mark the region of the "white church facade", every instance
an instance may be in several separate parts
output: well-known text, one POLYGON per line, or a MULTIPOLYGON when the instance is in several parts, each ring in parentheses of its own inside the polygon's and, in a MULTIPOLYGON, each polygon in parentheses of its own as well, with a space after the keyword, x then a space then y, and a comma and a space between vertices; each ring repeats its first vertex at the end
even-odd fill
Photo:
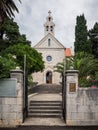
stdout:
POLYGON ((41 72, 33 73, 33 80, 34 82, 38 82, 38 84, 61 84, 59 83, 63 81, 62 80, 61 77, 59 73, 54 71, 54 66, 59 62, 63 62, 63 60, 65 57, 65 52, 66 48, 56 39, 54 35, 55 35, 55 25, 53 21, 53 16, 52 18, 51 13, 49 10, 48 14, 49 13, 48 17, 46 17, 46 23, 44 25, 44 35, 45 35, 34 47, 38 52, 42 53, 43 59, 45 64, 45 68, 44 68, 43 72, 41 72))

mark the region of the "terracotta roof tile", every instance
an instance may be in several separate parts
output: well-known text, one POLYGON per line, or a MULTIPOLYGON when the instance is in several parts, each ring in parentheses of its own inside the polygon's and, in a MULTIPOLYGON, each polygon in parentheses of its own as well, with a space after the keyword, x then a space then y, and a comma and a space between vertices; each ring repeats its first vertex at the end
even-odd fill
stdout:
POLYGON ((64 52, 66 57, 71 57, 72 55, 71 48, 65 48, 65 52, 64 52))

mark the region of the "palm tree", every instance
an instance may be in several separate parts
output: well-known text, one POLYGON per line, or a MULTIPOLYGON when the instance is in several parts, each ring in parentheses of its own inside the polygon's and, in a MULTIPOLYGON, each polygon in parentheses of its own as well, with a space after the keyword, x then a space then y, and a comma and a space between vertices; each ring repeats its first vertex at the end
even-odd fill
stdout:
MULTIPOLYGON (((16 6, 14 1, 12 0, 0 0, 0 39, 2 39, 3 34, 2 25, 4 21, 6 18, 10 18, 14 17, 14 11, 19 12, 17 6, 16 6)), ((22 2, 20 0, 17 1, 22 2)))
MULTIPOLYGON (((95 73, 98 72, 98 59, 95 59, 93 55, 82 52, 77 53, 75 56, 74 56, 66 59, 66 65, 65 67, 67 71, 70 67, 71 66, 73 66, 74 69, 79 70, 79 82, 83 81, 84 78, 85 80, 87 76, 95 76, 95 73)), ((59 63, 54 67, 55 69, 55 71, 60 73, 64 72, 64 63, 59 63)))
POLYGON ((87 76, 90 75, 94 75, 97 70, 98 72, 98 60, 94 58, 94 56, 90 54, 82 52, 78 53, 77 53, 74 58, 74 69, 77 69, 81 72, 79 72, 79 77, 87 76))
POLYGON ((62 74, 64 72, 64 68, 66 70, 70 69, 70 66, 74 66, 74 61, 73 57, 68 57, 70 58, 66 58, 62 61, 64 62, 60 62, 56 64, 58 65, 54 66, 54 71, 62 74))
MULTIPOLYGON (((13 10, 14 11, 15 11, 19 12, 17 7, 16 6, 14 1, 12 0, 0 0, 0 15, 1 19, 0 19, 1 21, 3 17, 10 17, 14 16, 13 10)), ((21 2, 20 0, 18 1, 21 2)))

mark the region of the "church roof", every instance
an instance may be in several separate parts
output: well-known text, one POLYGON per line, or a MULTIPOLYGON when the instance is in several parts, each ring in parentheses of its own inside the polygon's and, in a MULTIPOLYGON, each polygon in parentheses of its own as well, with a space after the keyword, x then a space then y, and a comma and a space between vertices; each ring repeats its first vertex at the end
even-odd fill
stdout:
POLYGON ((45 36, 34 46, 34 48, 39 49, 65 49, 64 45, 61 44, 54 36, 55 32, 54 34, 55 30, 54 32, 55 28, 55 25, 53 21, 53 17, 51 15, 51 11, 48 12, 49 15, 46 17, 46 21, 44 25, 44 32, 45 36))
POLYGON ((43 48, 45 47, 41 47, 41 45, 44 41, 48 39, 48 37, 50 37, 54 40, 55 40, 59 47, 60 48, 64 48, 65 50, 65 48, 54 36, 50 33, 49 33, 41 39, 34 47, 35 48, 43 48))
POLYGON ((72 53, 71 48, 66 48, 65 51, 65 56, 67 57, 71 57, 72 55, 72 53))

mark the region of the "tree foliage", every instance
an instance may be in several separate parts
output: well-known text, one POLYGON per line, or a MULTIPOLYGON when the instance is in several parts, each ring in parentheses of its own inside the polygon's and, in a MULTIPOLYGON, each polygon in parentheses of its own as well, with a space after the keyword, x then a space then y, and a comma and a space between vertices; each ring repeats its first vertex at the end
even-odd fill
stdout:
POLYGON ((8 77, 9 73, 11 68, 15 68, 16 67, 12 65, 15 64, 18 66, 20 66, 21 69, 23 69, 24 63, 24 55, 26 55, 26 59, 27 61, 26 65, 28 72, 28 74, 30 74, 36 71, 42 71, 44 67, 44 63, 42 57, 42 55, 35 50, 35 49, 30 46, 31 42, 27 40, 25 35, 21 35, 19 31, 19 27, 16 22, 15 23, 13 19, 11 19, 7 18, 3 23, 1 27, 0 25, 0 30, 2 30, 2 39, 0 39, 0 55, 2 58, 1 62, 2 66, 1 71, 1 77, 8 77), (16 59, 15 59, 10 62, 9 58, 8 57, 7 59, 8 55, 16 57, 16 59), (3 59, 4 57, 4 61, 3 59), (4 70, 6 71, 3 71, 4 70))
POLYGON ((92 54, 93 54, 95 58, 98 58, 98 23, 96 22, 93 28, 94 29, 89 30, 89 38, 91 39, 89 39, 91 43, 92 47, 91 45, 92 50, 92 54))
POLYGON ((12 46, 17 44, 22 43, 25 45, 26 44, 30 45, 30 41, 27 40, 25 35, 21 35, 19 31, 19 27, 16 22, 13 21, 15 20, 7 18, 5 22, 4 20, 4 24, 3 22, 2 26, 0 26, 0 30, 2 30, 2 39, 0 39, 0 51, 4 51, 7 47, 12 46))
POLYGON ((75 43, 74 41, 75 49, 75 53, 83 51, 86 52, 90 53, 91 51, 91 47, 90 43, 87 39, 88 31, 87 32, 86 20, 84 14, 83 14, 79 16, 78 15, 76 19, 75 34, 75 43))
MULTIPOLYGON (((1 21, 4 20, 5 17, 10 17, 15 16, 14 13, 14 11, 19 12, 17 7, 14 1, 15 0, 0 0, 0 19, 1 21)), ((22 2, 20 0, 17 1, 22 2)))
MULTIPOLYGON (((2 26, 2 25, 6 20, 8 18, 12 18, 14 15, 14 11, 19 12, 17 7, 14 1, 12 0, 0 0, 0 26, 2 26)), ((3 33, 4 33, 1 27, 0 30, 0 39, 3 39, 3 33)), ((22 2, 19 0, 18 0, 18 1, 22 2)))
POLYGON ((4 53, 1 54, 6 57, 6 55, 10 54, 16 57, 16 62, 18 66, 20 66, 21 69, 25 68, 24 67, 24 55, 26 55, 26 65, 28 72, 28 74, 30 74, 34 72, 42 71, 44 67, 44 62, 42 58, 42 54, 37 52, 35 49, 30 47, 31 46, 20 44, 12 46, 10 46, 10 47, 6 49, 4 53))
POLYGON ((85 77, 89 75, 94 75, 97 70, 98 72, 98 60, 94 58, 94 56, 90 54, 82 52, 78 53, 74 56, 74 68, 79 70, 79 77, 81 77, 85 76, 85 77))
POLYGON ((76 53, 76 55, 72 57, 68 58, 66 58, 66 64, 63 63, 65 62, 61 63, 58 63, 55 67, 56 69, 54 70, 60 73, 63 73, 64 72, 64 65, 67 65, 65 67, 66 68, 65 70, 71 69, 70 68, 72 65, 74 69, 79 70, 79 82, 81 82, 83 78, 88 76, 92 76, 94 77, 96 72, 98 72, 98 60, 94 58, 94 56, 90 54, 82 52, 78 52, 80 53, 76 53))
POLYGON ((64 71, 69 70, 71 66, 74 66, 74 61, 73 57, 68 57, 70 58, 66 58, 62 61, 64 62, 60 62, 56 64, 58 65, 54 66, 54 71, 58 72, 62 74, 64 71))
POLYGON ((0 56, 0 78, 8 78, 10 73, 10 70, 16 68, 17 64, 16 64, 15 60, 12 55, 7 55, 6 57, 2 56, 0 56))

